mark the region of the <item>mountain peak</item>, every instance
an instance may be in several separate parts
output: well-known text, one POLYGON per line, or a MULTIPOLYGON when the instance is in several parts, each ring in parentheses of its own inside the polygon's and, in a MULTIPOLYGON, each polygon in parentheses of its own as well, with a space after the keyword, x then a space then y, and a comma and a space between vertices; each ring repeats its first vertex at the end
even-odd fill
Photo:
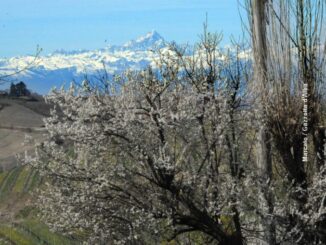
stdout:
POLYGON ((144 51, 153 48, 160 48, 164 46, 164 39, 157 31, 153 30, 153 31, 147 33, 146 35, 138 37, 136 40, 132 40, 124 44, 123 47, 125 49, 136 51, 144 51))
POLYGON ((151 40, 155 41, 159 40, 163 40, 163 38, 157 31, 153 30, 150 32, 149 32, 144 36, 142 36, 136 39, 136 42, 142 42, 146 40, 151 40))

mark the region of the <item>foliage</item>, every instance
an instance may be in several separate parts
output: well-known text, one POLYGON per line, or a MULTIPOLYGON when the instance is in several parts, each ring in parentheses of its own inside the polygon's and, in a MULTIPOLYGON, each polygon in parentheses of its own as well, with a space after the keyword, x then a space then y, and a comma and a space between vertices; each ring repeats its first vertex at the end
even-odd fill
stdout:
POLYGON ((236 210, 237 196, 236 189, 243 167, 240 161, 241 156, 234 152, 235 142, 241 138, 235 134, 235 122, 243 124, 252 114, 248 111, 239 109, 244 99, 247 74, 245 60, 240 60, 236 54, 222 53, 217 46, 220 40, 218 35, 205 32, 200 43, 196 46, 192 56, 184 55, 189 51, 172 44, 168 50, 162 51, 154 69, 150 68, 140 72, 128 72, 111 83, 103 80, 105 90, 93 87, 86 80, 81 88, 70 87, 69 91, 53 91, 47 98, 48 102, 57 105, 60 110, 53 110, 50 118, 46 119, 46 128, 49 133, 48 141, 41 144, 38 148, 36 159, 30 159, 32 163, 44 175, 50 178, 47 189, 40 193, 40 203, 44 218, 52 228, 70 233, 80 230, 90 233, 89 242, 107 242, 116 243, 135 242, 149 239, 156 242, 166 239, 172 239, 178 235, 192 231, 201 231, 204 236, 227 242, 241 239, 239 226, 234 233, 228 226, 235 219, 239 222, 239 215, 236 210), (234 71, 241 73, 232 77, 234 71), (234 159, 229 163, 230 153, 234 159))
MULTIPOLYGON (((49 103, 56 106, 45 121, 48 137, 46 141, 38 145, 35 157, 26 156, 26 161, 36 168, 46 180, 46 188, 40 190, 38 204, 41 210, 43 220, 54 230, 72 234, 83 234, 89 244, 157 244, 170 242, 214 244, 256 244, 261 241, 271 244, 321 244, 326 241, 325 190, 325 153, 321 146, 325 139, 325 135, 320 124, 323 120, 321 111, 324 106, 323 87, 324 81, 324 52, 316 52, 315 46, 319 36, 317 31, 309 36, 307 30, 312 24, 313 7, 303 0, 290 3, 252 0, 248 6, 253 47, 253 62, 243 59, 244 47, 236 44, 232 53, 218 48, 221 36, 207 32, 206 26, 200 42, 192 49, 171 44, 168 49, 158 50, 160 55, 153 66, 141 71, 126 71, 123 75, 114 77, 112 81, 102 80, 95 85, 86 79, 80 88, 72 84, 69 90, 54 90, 46 98, 49 103), (307 148, 315 160, 305 163, 303 159, 303 143, 301 109, 305 107, 302 101, 302 83, 309 84, 311 95, 309 129, 306 134, 314 139, 307 148), (289 12, 295 8, 299 18, 293 18, 289 12), (291 37, 291 32, 297 33, 297 41, 291 37)), ((316 28, 322 26, 319 15, 315 18, 316 28)))
POLYGON ((11 83, 10 90, 10 91, 9 95, 14 97, 29 96, 31 94, 29 90, 27 88, 24 82, 20 81, 22 82, 20 82, 16 84, 11 83))

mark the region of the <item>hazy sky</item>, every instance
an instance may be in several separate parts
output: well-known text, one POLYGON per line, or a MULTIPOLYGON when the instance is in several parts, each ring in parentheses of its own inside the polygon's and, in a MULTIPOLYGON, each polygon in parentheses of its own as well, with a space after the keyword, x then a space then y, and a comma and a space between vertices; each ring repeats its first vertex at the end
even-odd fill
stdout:
POLYGON ((197 40, 207 13, 210 31, 223 31, 225 39, 224 43, 228 44, 230 35, 240 36, 241 30, 241 23, 238 10, 243 8, 238 6, 238 0, 1 0, 0 15, 0 57, 7 57, 17 55, 34 54, 38 44, 45 51, 41 53, 46 54, 61 48, 68 50, 79 49, 91 49, 102 48, 109 44, 121 44, 153 30, 158 31, 165 39, 191 43, 197 40))

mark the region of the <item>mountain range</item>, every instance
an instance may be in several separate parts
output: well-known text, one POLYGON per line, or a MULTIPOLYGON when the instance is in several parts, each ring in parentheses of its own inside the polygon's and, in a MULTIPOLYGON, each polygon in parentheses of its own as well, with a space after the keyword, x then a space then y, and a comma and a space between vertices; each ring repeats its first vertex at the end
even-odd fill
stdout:
MULTIPOLYGON (((37 57, 30 55, 7 58, 0 58, 0 80, 4 76, 8 76, 6 80, 14 82, 21 81, 25 82, 29 90, 45 95, 54 87, 69 86, 71 80, 80 83, 87 76, 90 80, 104 75, 104 70, 109 75, 117 74, 121 73, 127 69, 138 70, 142 69, 150 65, 155 66, 155 61, 158 57, 158 53, 154 51, 159 49, 163 51, 168 49, 166 40, 156 31, 152 31, 133 40, 129 41, 122 45, 109 45, 102 49, 90 50, 72 50, 68 51, 60 49, 46 55, 38 55, 37 57)), ((238 57, 247 59, 250 55, 250 50, 245 50, 237 55, 238 57)), ((0 90, 8 88, 8 83, 2 84, 0 83, 0 90)), ((228 45, 227 50, 235 53, 234 47, 228 45)), ((225 59, 222 53, 220 59, 225 59)))
MULTIPOLYGON (((7 80, 18 81, 24 81, 31 90, 43 94, 48 93, 51 88, 69 84, 73 80, 77 82, 83 80, 86 76, 96 76, 103 72, 104 67, 109 74, 114 74, 119 73, 127 69, 141 69, 151 64, 157 55, 152 50, 166 48, 166 42, 162 36, 156 31, 151 31, 145 35, 121 45, 110 45, 102 49, 92 50, 75 50, 71 51, 59 50, 47 55, 40 55, 36 57, 30 55, 7 58, 0 58, 0 77, 12 74, 7 80)), ((2 85, 1 90, 9 85, 2 85)))

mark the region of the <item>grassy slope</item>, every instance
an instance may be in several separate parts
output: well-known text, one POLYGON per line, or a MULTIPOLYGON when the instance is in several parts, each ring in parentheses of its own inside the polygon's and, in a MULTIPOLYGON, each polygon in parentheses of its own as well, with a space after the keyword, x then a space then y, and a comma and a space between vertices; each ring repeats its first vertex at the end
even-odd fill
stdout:
POLYGON ((33 147, 23 144, 26 134, 31 136, 37 141, 43 141, 43 116, 46 112, 47 105, 42 101, 36 101, 34 102, 8 98, 4 97, 0 97, 0 169, 8 170, 18 165, 15 155, 24 153, 25 150, 29 150, 33 147))
POLYGON ((42 119, 44 115, 48 115, 49 107, 42 101, 34 102, 0 97, 0 245, 5 244, 28 245, 44 244, 49 245, 56 244, 60 245, 79 244, 79 242, 69 239, 59 234, 54 233, 49 230, 46 225, 42 224, 36 216, 36 210, 32 207, 33 193, 32 191, 41 184, 41 179, 35 170, 28 166, 19 166, 15 155, 30 149, 22 144, 26 133, 30 135, 38 141, 42 140, 44 132, 41 131, 43 123, 42 119))
POLYGON ((17 167, 11 170, 0 173, 0 217, 1 221, 0 226, 0 244, 34 245, 39 244, 56 244, 60 245, 79 244, 79 242, 65 237, 59 234, 51 232, 45 225, 40 222, 36 216, 35 211, 32 207, 32 191, 41 184, 41 179, 35 170, 28 166, 24 166, 22 167, 17 167))

